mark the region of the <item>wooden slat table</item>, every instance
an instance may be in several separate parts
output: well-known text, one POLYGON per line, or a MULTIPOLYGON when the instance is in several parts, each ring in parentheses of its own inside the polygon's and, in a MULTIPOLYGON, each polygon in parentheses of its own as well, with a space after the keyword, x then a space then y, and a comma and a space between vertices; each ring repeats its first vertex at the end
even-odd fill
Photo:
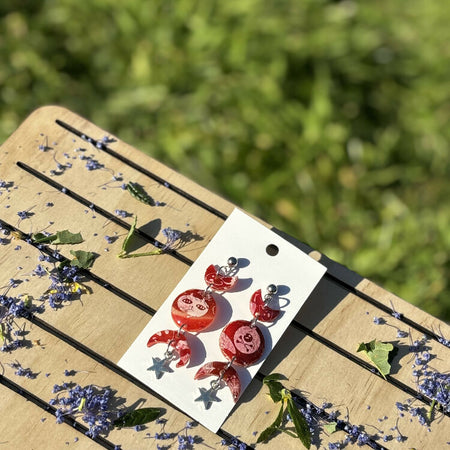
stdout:
MULTIPOLYGON (((184 428, 188 417, 154 394, 152 390, 128 375, 116 363, 217 231, 234 206, 116 138, 110 143, 101 139, 109 134, 66 109, 52 106, 36 110, 0 148, 0 218, 2 244, 0 248, 0 285, 9 296, 30 295, 36 300, 49 288, 48 276, 38 277, 33 273, 42 251, 30 241, 15 239, 17 230, 26 235, 44 230, 52 232, 65 229, 82 233, 85 242, 76 246, 60 246, 59 252, 70 259, 69 250, 75 248, 91 250, 99 255, 84 282, 90 292, 56 310, 49 307, 29 318, 16 319, 17 325, 23 327, 26 346, 0 354, 0 449, 112 448, 119 444, 124 449, 157 448, 157 444, 171 448, 178 448, 176 433, 184 428), (57 424, 49 400, 54 397, 52 387, 65 381, 112 388, 127 406, 159 406, 164 408, 164 431, 173 435, 169 440, 155 440, 154 433, 160 433, 163 425, 152 422, 142 432, 131 429, 115 430, 95 441, 85 436, 82 418, 57 424), (122 260, 116 257, 133 220, 132 214, 139 217, 139 244, 141 250, 154 248, 156 241, 165 242, 160 230, 168 226, 184 232, 188 240, 176 253, 122 260), (139 183, 156 201, 155 207, 135 201, 120 185, 128 181, 139 183), (11 365, 16 361, 36 374, 34 378, 18 377, 11 365), (116 210, 128 211, 128 217, 118 217, 116 210), (20 211, 28 211, 26 219, 18 217, 20 211)), ((408 404, 408 400, 419 396, 417 379, 413 374, 415 359, 409 348, 413 341, 426 338, 426 350, 431 357, 429 367, 442 373, 449 370, 450 349, 438 341, 450 337, 450 327, 289 236, 284 237, 327 266, 327 272, 216 436, 199 425, 188 431, 197 438, 193 448, 220 448, 223 439, 230 443, 233 436, 249 446, 254 446, 258 435, 273 420, 277 409, 267 396, 261 378, 275 370, 289 377, 285 385, 311 404, 319 407, 328 403, 316 428, 312 448, 328 448, 328 444, 344 440, 348 433, 342 430, 329 435, 322 429, 332 412, 337 412, 338 419, 357 426, 371 436, 368 445, 374 448, 442 449, 450 446, 449 416, 436 411, 431 423, 423 426, 408 411, 400 412, 395 403, 408 404), (376 339, 394 343, 398 349, 390 375, 384 380, 356 350, 360 342, 376 339), (405 337, 397 337, 398 330, 408 333, 405 337), (382 324, 374 324, 374 317, 382 318, 382 324), (383 435, 393 436, 384 443, 383 435)), ((301 448, 301 443, 282 433, 267 444, 258 444, 258 448, 301 448)), ((429 399, 420 396, 409 406, 429 410, 429 399)))

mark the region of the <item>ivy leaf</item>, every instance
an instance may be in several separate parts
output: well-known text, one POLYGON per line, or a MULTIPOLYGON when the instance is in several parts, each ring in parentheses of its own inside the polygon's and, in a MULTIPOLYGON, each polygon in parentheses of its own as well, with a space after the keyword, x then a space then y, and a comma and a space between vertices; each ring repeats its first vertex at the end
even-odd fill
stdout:
POLYGON ((161 412, 161 408, 154 408, 150 407, 148 408, 141 408, 127 413, 113 422, 113 426, 120 428, 125 427, 133 427, 137 425, 142 425, 155 420, 159 416, 161 412))
POLYGON ((382 376, 386 379, 386 375, 390 373, 391 366, 388 361, 389 356, 389 352, 393 350, 394 346, 390 343, 384 343, 375 339, 368 343, 360 343, 357 352, 362 352, 372 361, 379 371, 382 376))
POLYGON ((141 202, 151 206, 155 206, 155 203, 152 197, 149 196, 141 185, 137 183, 129 182, 126 186, 127 191, 136 199, 141 202))
POLYGON ((57 238, 52 241, 53 244, 77 244, 83 242, 83 237, 82 239, 81 233, 73 233, 67 230, 62 230, 64 231, 59 231, 56 233, 56 237, 57 238))
POLYGON ((134 219, 133 224, 132 224, 130 229, 122 244, 122 248, 121 251, 118 256, 120 257, 124 257, 128 252, 129 246, 130 241, 134 235, 137 224, 137 216, 135 216, 134 219))
POLYGON ((96 256, 93 252, 89 252, 81 250, 73 251, 72 249, 70 252, 74 257, 75 258, 70 261, 70 265, 85 269, 86 269, 90 268, 93 264, 96 256))
POLYGON ((294 403, 292 399, 287 400, 287 409, 292 419, 298 437, 305 447, 309 449, 311 445, 311 435, 308 424, 307 424, 306 420, 294 403))
POLYGON ((32 235, 32 238, 35 243, 42 243, 65 244, 77 244, 83 242, 83 237, 82 239, 81 233, 73 233, 67 230, 57 231, 56 234, 47 235, 43 233, 37 233, 32 235))
POLYGON ((257 443, 265 442, 269 440, 275 433, 279 428, 281 424, 283 416, 283 411, 284 405, 281 405, 280 411, 279 412, 274 422, 262 432, 258 438, 257 443))
POLYGON ((331 422, 323 425, 324 430, 329 434, 336 432, 337 422, 331 422))

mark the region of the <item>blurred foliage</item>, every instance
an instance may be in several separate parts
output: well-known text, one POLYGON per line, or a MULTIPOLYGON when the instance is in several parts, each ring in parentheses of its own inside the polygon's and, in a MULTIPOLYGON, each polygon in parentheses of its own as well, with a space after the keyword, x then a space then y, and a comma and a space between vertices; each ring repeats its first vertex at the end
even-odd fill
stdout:
POLYGON ((0 138, 1 142, 38 106, 53 103, 62 104, 232 201, 433 314, 450 321, 449 273, 450 223, 449 183, 450 93, 450 8, 445 2, 412 0, 407 3, 384 0, 377 2, 306 0, 231 0, 223 1, 166 0, 118 2, 114 0, 2 0, 0 7, 0 138))

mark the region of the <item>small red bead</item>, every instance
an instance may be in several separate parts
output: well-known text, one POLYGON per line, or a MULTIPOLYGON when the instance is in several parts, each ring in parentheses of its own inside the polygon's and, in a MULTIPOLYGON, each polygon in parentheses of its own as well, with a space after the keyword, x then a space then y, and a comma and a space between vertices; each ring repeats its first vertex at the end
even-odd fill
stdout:
POLYGON ((250 321, 238 320, 230 323, 223 329, 219 339, 219 345, 222 352, 229 361, 234 357, 233 364, 246 367, 255 363, 261 358, 265 345, 263 334, 257 326, 252 324, 250 321))
POLYGON ((172 305, 171 313, 174 321, 179 327, 183 326, 183 330, 191 332, 196 332, 201 331, 209 327, 214 320, 216 313, 216 303, 211 294, 207 293, 203 290, 197 289, 190 289, 177 296, 172 305))

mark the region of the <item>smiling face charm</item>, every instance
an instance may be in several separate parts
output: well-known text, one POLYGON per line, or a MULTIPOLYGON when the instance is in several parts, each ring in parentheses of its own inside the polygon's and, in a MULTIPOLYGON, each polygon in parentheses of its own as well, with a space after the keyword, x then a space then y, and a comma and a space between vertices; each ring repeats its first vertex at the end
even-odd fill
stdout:
POLYGON ((216 313, 216 304, 214 299, 211 294, 207 293, 203 290, 197 289, 192 289, 184 292, 178 296, 177 296, 172 305, 171 313, 174 321, 186 331, 193 332, 201 331, 208 327, 214 320, 216 313))
POLYGON ((219 339, 219 345, 222 352, 229 361, 234 357, 233 364, 246 367, 256 363, 261 357, 265 347, 264 338, 260 329, 249 321, 239 320, 230 323, 223 329, 219 339))

